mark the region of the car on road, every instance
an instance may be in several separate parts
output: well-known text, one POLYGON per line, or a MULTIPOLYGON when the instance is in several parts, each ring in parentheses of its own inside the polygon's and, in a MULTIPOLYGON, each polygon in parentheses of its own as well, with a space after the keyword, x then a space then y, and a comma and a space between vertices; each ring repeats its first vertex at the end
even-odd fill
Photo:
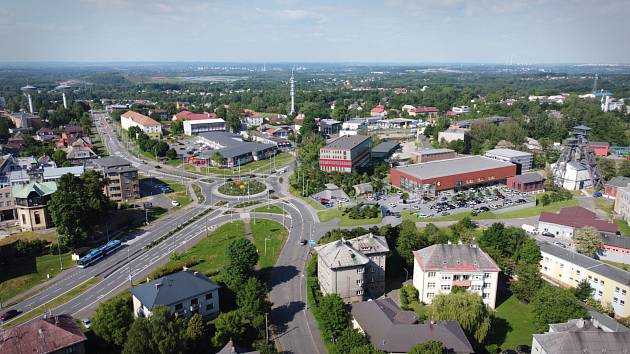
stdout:
POLYGON ((348 198, 347 198, 341 198, 340 201, 345 203, 350 201, 349 200, 348 198))
POLYGON ((159 169, 161 169, 161 166, 159 165, 155 165, 154 168, 159 169))
POLYGON ((564 244, 560 242, 553 242, 553 244, 562 248, 566 248, 568 247, 564 244))
POLYGON ((450 215, 450 213, 446 211, 445 211, 441 213, 442 216, 446 216, 450 215))
POLYGON ((412 209, 417 210, 421 209, 420 208, 420 206, 418 205, 414 205, 413 204, 412 209))
POLYGON ((399 191, 396 192, 396 194, 400 196, 404 194, 404 192, 399 190, 399 191))
POLYGON ((552 238, 556 236, 552 233, 547 231, 544 231, 540 234, 543 236, 548 237, 552 237, 552 238))
POLYGON ((389 203, 389 206, 393 208, 394 207, 396 207, 396 204, 392 202, 393 203, 389 203))
POLYGON ((416 213, 416 216, 420 218, 427 218, 428 216, 427 214, 421 213, 416 213))
POLYGON ((176 207, 180 206, 180 203, 178 201, 174 200, 170 202, 172 203, 171 204, 176 207))
POLYGON ((301 241, 300 239, 300 245, 304 246, 305 245, 307 244, 307 240, 302 239, 301 241))
POLYGON ((89 329, 91 325, 90 319, 85 318, 81 320, 82 323, 85 329, 89 329))
POLYGON ((21 314, 21 311, 13 309, 6 312, 2 315, 0 316, 0 320, 1 322, 5 322, 21 314))

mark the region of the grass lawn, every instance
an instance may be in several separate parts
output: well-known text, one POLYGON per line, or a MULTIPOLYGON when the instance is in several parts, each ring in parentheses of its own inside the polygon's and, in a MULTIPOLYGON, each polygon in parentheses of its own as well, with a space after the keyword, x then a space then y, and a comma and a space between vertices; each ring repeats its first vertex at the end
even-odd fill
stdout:
POLYGON ((409 307, 411 307, 416 314, 420 322, 421 321, 427 319, 428 317, 429 306, 424 305, 420 303, 417 301, 413 301, 409 303, 409 307))
POLYGON ((205 201, 205 197, 202 192, 201 187, 196 184, 192 184, 191 186, 196 196, 199 203, 203 203, 205 201))
POLYGON ((596 207, 604 211, 610 215, 608 216, 613 216, 613 214, 614 202, 605 198, 601 197, 599 198, 594 198, 595 203, 596 207))
POLYGON ((180 159, 173 159, 165 162, 165 164, 170 166, 173 167, 180 167, 182 162, 182 160, 180 159))
POLYGON ((246 181, 233 181, 225 183, 218 187, 218 192, 225 195, 234 196, 244 196, 257 194, 263 192, 267 186, 265 184, 255 180, 248 180, 246 181))
MULTIPOLYGON (((200 262, 192 268, 205 274, 213 274, 217 273, 224 267, 225 257, 225 249, 233 240, 245 237, 245 230, 244 223, 240 220, 224 224, 215 230, 208 236, 200 241, 190 249, 181 254, 180 260, 194 260, 200 262)), ((174 262, 170 259, 169 263, 174 262)))
POLYGON ((37 232, 29 231, 17 233, 11 235, 7 237, 0 240, 0 246, 10 244, 20 239, 24 241, 31 240, 40 239, 45 240, 52 243, 52 242, 56 241, 58 236, 55 230, 47 230, 50 232, 37 232))
POLYGON ((284 210, 281 208, 275 205, 268 204, 268 205, 259 207, 254 209, 255 212, 266 213, 274 214, 278 214, 283 215, 281 214, 286 214, 284 210))
POLYGON ((622 263, 614 262, 615 261, 601 260, 604 262, 615 267, 622 269, 626 271, 630 271, 630 265, 622 263))
POLYGON ((458 221, 468 216, 473 220, 502 219, 525 218, 539 215, 543 212, 556 212, 563 208, 577 206, 578 204, 577 200, 573 199, 554 203, 544 206, 540 205, 511 211, 502 213, 488 212, 483 212, 473 217, 470 212, 466 212, 448 215, 444 217, 430 218, 418 218, 415 214, 408 210, 403 211, 401 214, 403 218, 411 220, 415 222, 428 222, 451 221, 458 221))
POLYGON ((97 284, 103 279, 99 278, 90 278, 90 279, 56 298, 26 313, 5 325, 2 327, 8 327, 18 325, 27 322, 27 321, 42 315, 47 311, 62 305, 67 302, 76 297, 97 284))
POLYGON ((163 183, 169 186, 173 191, 173 192, 165 194, 170 198, 179 202, 181 208, 191 203, 192 199, 190 195, 187 195, 184 185, 180 183, 174 181, 166 180, 159 180, 163 183))
MULTIPOLYGON (((253 172, 263 173, 273 169, 274 163, 274 158, 263 160, 253 161, 244 165, 240 166, 240 171, 241 175, 247 174, 253 172)), ((200 172, 196 170, 194 166, 186 164, 185 168, 187 171, 204 175, 207 173, 223 176, 224 175, 231 177, 238 175, 238 168, 223 168, 212 166, 208 167, 201 167, 200 172)), ((276 161, 275 168, 279 168, 293 161, 294 157, 288 153, 284 152, 279 154, 275 157, 276 161)))
POLYGON ((338 225, 341 226, 354 226, 365 225, 376 224, 380 223, 382 219, 381 217, 365 219, 350 219, 347 215, 343 215, 343 211, 336 208, 329 208, 328 210, 320 211, 318 212, 319 222, 327 222, 334 219, 338 217, 342 219, 341 220, 338 225))
POLYGON ((497 344, 502 350, 509 349, 515 349, 516 346, 522 344, 531 345, 532 339, 532 334, 536 332, 533 323, 533 315, 531 311, 531 305, 520 303, 516 297, 512 295, 499 306, 496 310, 497 323, 489 334, 488 341, 489 344, 497 344))
POLYGON ((258 200, 254 200, 252 201, 247 201, 239 203, 235 205, 234 204, 234 208, 245 208, 262 203, 258 200))
POLYGON ((617 224, 622 235, 630 235, 630 226, 626 221, 621 219, 614 220, 617 224))
POLYGON ((289 232, 280 223, 270 220, 257 218, 255 225, 251 219, 250 224, 254 241, 255 244, 259 252, 259 258, 258 265, 260 269, 270 268, 274 265, 287 238, 289 232), (268 239, 266 247, 266 255, 265 252, 265 239, 268 239))
MULTIPOLYGON (((48 280, 47 275, 48 273, 52 278, 61 272, 60 267, 59 256, 47 254, 33 258, 26 258, 16 259, 8 265, 3 265, 0 274, 0 297, 4 302, 14 297, 27 290, 48 280)), ((71 259, 70 253, 61 254, 61 257, 64 269, 72 268, 75 264, 71 259)))

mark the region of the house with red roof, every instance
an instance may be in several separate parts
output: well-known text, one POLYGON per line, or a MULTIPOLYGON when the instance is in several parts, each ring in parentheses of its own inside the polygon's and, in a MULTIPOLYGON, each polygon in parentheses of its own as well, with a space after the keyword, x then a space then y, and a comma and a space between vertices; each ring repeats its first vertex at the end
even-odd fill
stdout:
POLYGON ((72 353, 81 354, 86 353, 85 348, 85 343, 88 339, 82 332, 71 316, 63 315, 52 316, 42 319, 36 319, 17 326, 5 329, 0 331, 0 353, 7 354, 33 354, 56 353, 72 353))
POLYGON ((596 229, 602 234, 616 234, 619 230, 617 224, 598 218, 594 212, 582 207, 570 207, 561 209, 559 213, 544 212, 539 216, 538 230, 541 232, 548 232, 560 238, 567 240, 572 240, 577 229, 588 227, 592 227, 596 229))
POLYGON ((213 119, 217 118, 216 113, 193 113, 189 111, 182 111, 172 116, 174 117, 172 119, 173 121, 182 120, 180 121, 187 120, 196 120, 209 119, 213 119))
POLYGON ((371 109, 370 114, 372 116, 379 116, 384 117, 386 114, 384 105, 380 104, 371 109))

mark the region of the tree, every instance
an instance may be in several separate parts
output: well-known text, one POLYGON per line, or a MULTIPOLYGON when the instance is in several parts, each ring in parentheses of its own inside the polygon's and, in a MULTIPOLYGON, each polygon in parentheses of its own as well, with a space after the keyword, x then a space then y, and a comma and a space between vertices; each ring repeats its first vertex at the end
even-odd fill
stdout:
POLYGON ((623 159, 625 160, 622 160, 618 167, 617 175, 626 177, 630 177, 630 160, 629 160, 623 159))
POLYGON ((94 315, 91 321, 91 327, 94 334, 101 338, 106 342, 114 345, 118 347, 122 347, 126 340, 128 331, 133 322, 133 318, 131 302, 131 297, 127 293, 123 296, 117 296, 107 301, 102 303, 97 307, 94 315))
POLYGON ((177 153, 174 149, 170 148, 166 153, 166 157, 171 160, 173 160, 177 158, 177 153))
POLYGON ((200 339, 205 335, 206 331, 205 324, 201 316, 196 312, 188 321, 186 328, 186 334, 188 338, 194 341, 198 341, 200 339))
POLYGON ((600 158, 597 162, 599 166, 602 176, 605 180, 609 180, 617 175, 616 166, 616 162, 613 160, 604 158, 600 158))
POLYGON ((132 126, 127 129, 127 137, 132 140, 135 140, 143 133, 141 129, 140 128, 136 126, 132 126))
POLYGON ((572 293, 571 290, 545 285, 538 292, 531 302, 535 326, 539 333, 543 333, 548 330, 548 325, 552 323, 560 323, 565 322, 570 319, 581 318, 586 317, 586 311, 572 293))
POLYGON ((348 117, 348 110, 347 106, 342 101, 335 103, 335 107, 332 112, 332 117, 336 119, 337 120, 341 121, 345 118, 348 117))
POLYGON ((577 287, 572 289, 574 295, 577 299, 581 301, 585 301, 591 297, 593 292, 593 290, 590 285, 588 281, 585 279, 578 283, 577 287))
POLYGON ((335 294, 329 294, 321 297, 316 313, 319 320, 323 337, 329 340, 333 338, 337 338, 341 335, 342 331, 348 327, 348 314, 345 308, 345 304, 339 295, 335 294))
POLYGON ((240 311, 231 311, 229 312, 225 312, 220 314, 215 321, 215 332, 212 341, 215 346, 223 346, 227 341, 231 339, 239 343, 247 331, 248 327, 246 320, 240 311))
POLYGON ((226 255, 225 268, 229 278, 233 279, 237 283, 243 280, 253 272, 254 268, 258 261, 259 257, 256 247, 252 242, 245 238, 241 238, 231 242, 226 249, 226 255))
POLYGON ((183 121, 181 120, 176 120, 172 122, 170 126, 171 134, 174 135, 180 135, 184 133, 183 125, 183 121))
POLYGON ((541 277, 538 264, 533 264, 522 261, 517 264, 515 272, 519 280, 511 282, 510 288, 515 296, 520 300, 526 302, 531 302, 536 295, 538 291, 543 285, 544 283, 541 277))
POLYGON ((188 343, 186 332, 186 325, 184 320, 173 316, 168 308, 161 306, 153 307, 152 314, 149 318, 139 318, 135 320, 130 329, 123 353, 127 354, 144 353, 158 353, 162 354, 181 353, 185 353, 188 343))
POLYGON ((396 249, 399 254, 407 266, 413 266, 413 251, 420 249, 427 245, 426 239, 422 238, 414 222, 410 220, 403 220, 399 227, 400 229, 399 236, 396 242, 396 249))
POLYGON ((351 352, 353 348, 354 348, 370 344, 368 340, 364 335, 360 333, 355 329, 346 328, 336 340, 333 345, 330 352, 332 354, 346 354, 351 352))
POLYGON ((400 294, 399 296, 402 309, 406 310, 410 310, 409 305, 412 301, 417 301, 419 297, 419 293, 417 289, 412 285, 408 284, 402 286, 400 290, 400 294))
POLYGON ((226 122, 227 126, 227 130, 228 130, 234 133, 238 133, 241 129, 241 113, 240 109, 230 107, 227 112, 226 122))
POLYGON ((577 230, 575 234, 575 238, 576 248, 577 252, 586 255, 590 257, 594 257, 602 246, 602 241, 599 235, 598 230, 592 227, 585 227, 577 230))
POLYGON ((433 340, 429 340, 429 341, 422 343, 417 344, 413 347, 411 349, 408 353, 411 354, 442 354, 446 352, 442 342, 437 341, 433 340))
POLYGON ((65 151, 61 150, 56 150, 52 153, 51 157, 52 159, 58 167, 63 167, 67 160, 67 155, 65 151))
POLYGON ((249 277, 246 281, 240 284, 237 290, 236 299, 239 311, 241 311, 245 319, 249 321, 254 328, 260 328, 264 321, 266 313, 270 313, 271 309, 271 304, 266 300, 267 296, 267 290, 265 285, 261 281, 254 277, 249 277))
POLYGON ((526 238, 522 243, 518 249, 515 256, 517 262, 523 262, 527 264, 532 264, 537 266, 542 258, 539 247, 536 242, 534 238, 526 238))
POLYGON ((469 338, 481 345, 484 341, 490 328, 492 314, 482 300, 481 297, 476 294, 468 292, 459 292, 461 293, 442 294, 435 296, 432 302, 430 318, 437 320, 453 320, 458 321, 462 328, 469 338))

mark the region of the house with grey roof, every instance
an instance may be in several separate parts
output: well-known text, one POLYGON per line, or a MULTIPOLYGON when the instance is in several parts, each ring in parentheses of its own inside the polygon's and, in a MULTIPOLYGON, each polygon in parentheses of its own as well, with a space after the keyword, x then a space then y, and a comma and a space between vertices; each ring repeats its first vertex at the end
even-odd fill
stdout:
POLYGON ((424 303, 430 304, 436 295, 450 293, 455 286, 464 288, 468 291, 477 294, 482 298, 483 302, 492 308, 495 308, 495 304, 498 280, 500 269, 491 257, 475 245, 459 244, 452 244, 437 244, 413 252, 414 258, 413 284, 419 293, 419 300, 424 303))
POLYGON ((548 332, 543 334, 534 334, 532 342, 532 353, 541 354, 562 354, 585 353, 609 353, 630 354, 630 332, 626 331, 607 331, 597 326, 595 322, 582 319, 572 319, 565 323, 555 324, 550 324, 550 328, 548 332))
POLYGON ((219 290, 220 286, 210 279, 196 271, 188 270, 183 270, 146 283, 142 284, 131 289, 134 312, 134 317, 148 317, 152 315, 153 308, 157 306, 165 306, 176 316, 190 317, 194 314, 197 313, 204 317, 211 317, 219 314, 219 290))
POLYGON ((318 280, 323 294, 337 294, 348 303, 362 301, 366 298, 375 298, 381 295, 385 290, 385 282, 386 256, 389 252, 389 247, 384 236, 374 235, 370 233, 356 238, 337 240, 315 248, 318 255, 318 280))
POLYGON ((374 346, 374 347, 387 353, 407 353, 415 345, 432 340, 441 342, 446 349, 448 353, 473 353, 474 351, 463 330, 457 321, 430 321, 423 323, 419 323, 414 311, 402 311, 390 297, 382 299, 373 300, 352 304, 351 314, 353 327, 366 335, 374 346))

